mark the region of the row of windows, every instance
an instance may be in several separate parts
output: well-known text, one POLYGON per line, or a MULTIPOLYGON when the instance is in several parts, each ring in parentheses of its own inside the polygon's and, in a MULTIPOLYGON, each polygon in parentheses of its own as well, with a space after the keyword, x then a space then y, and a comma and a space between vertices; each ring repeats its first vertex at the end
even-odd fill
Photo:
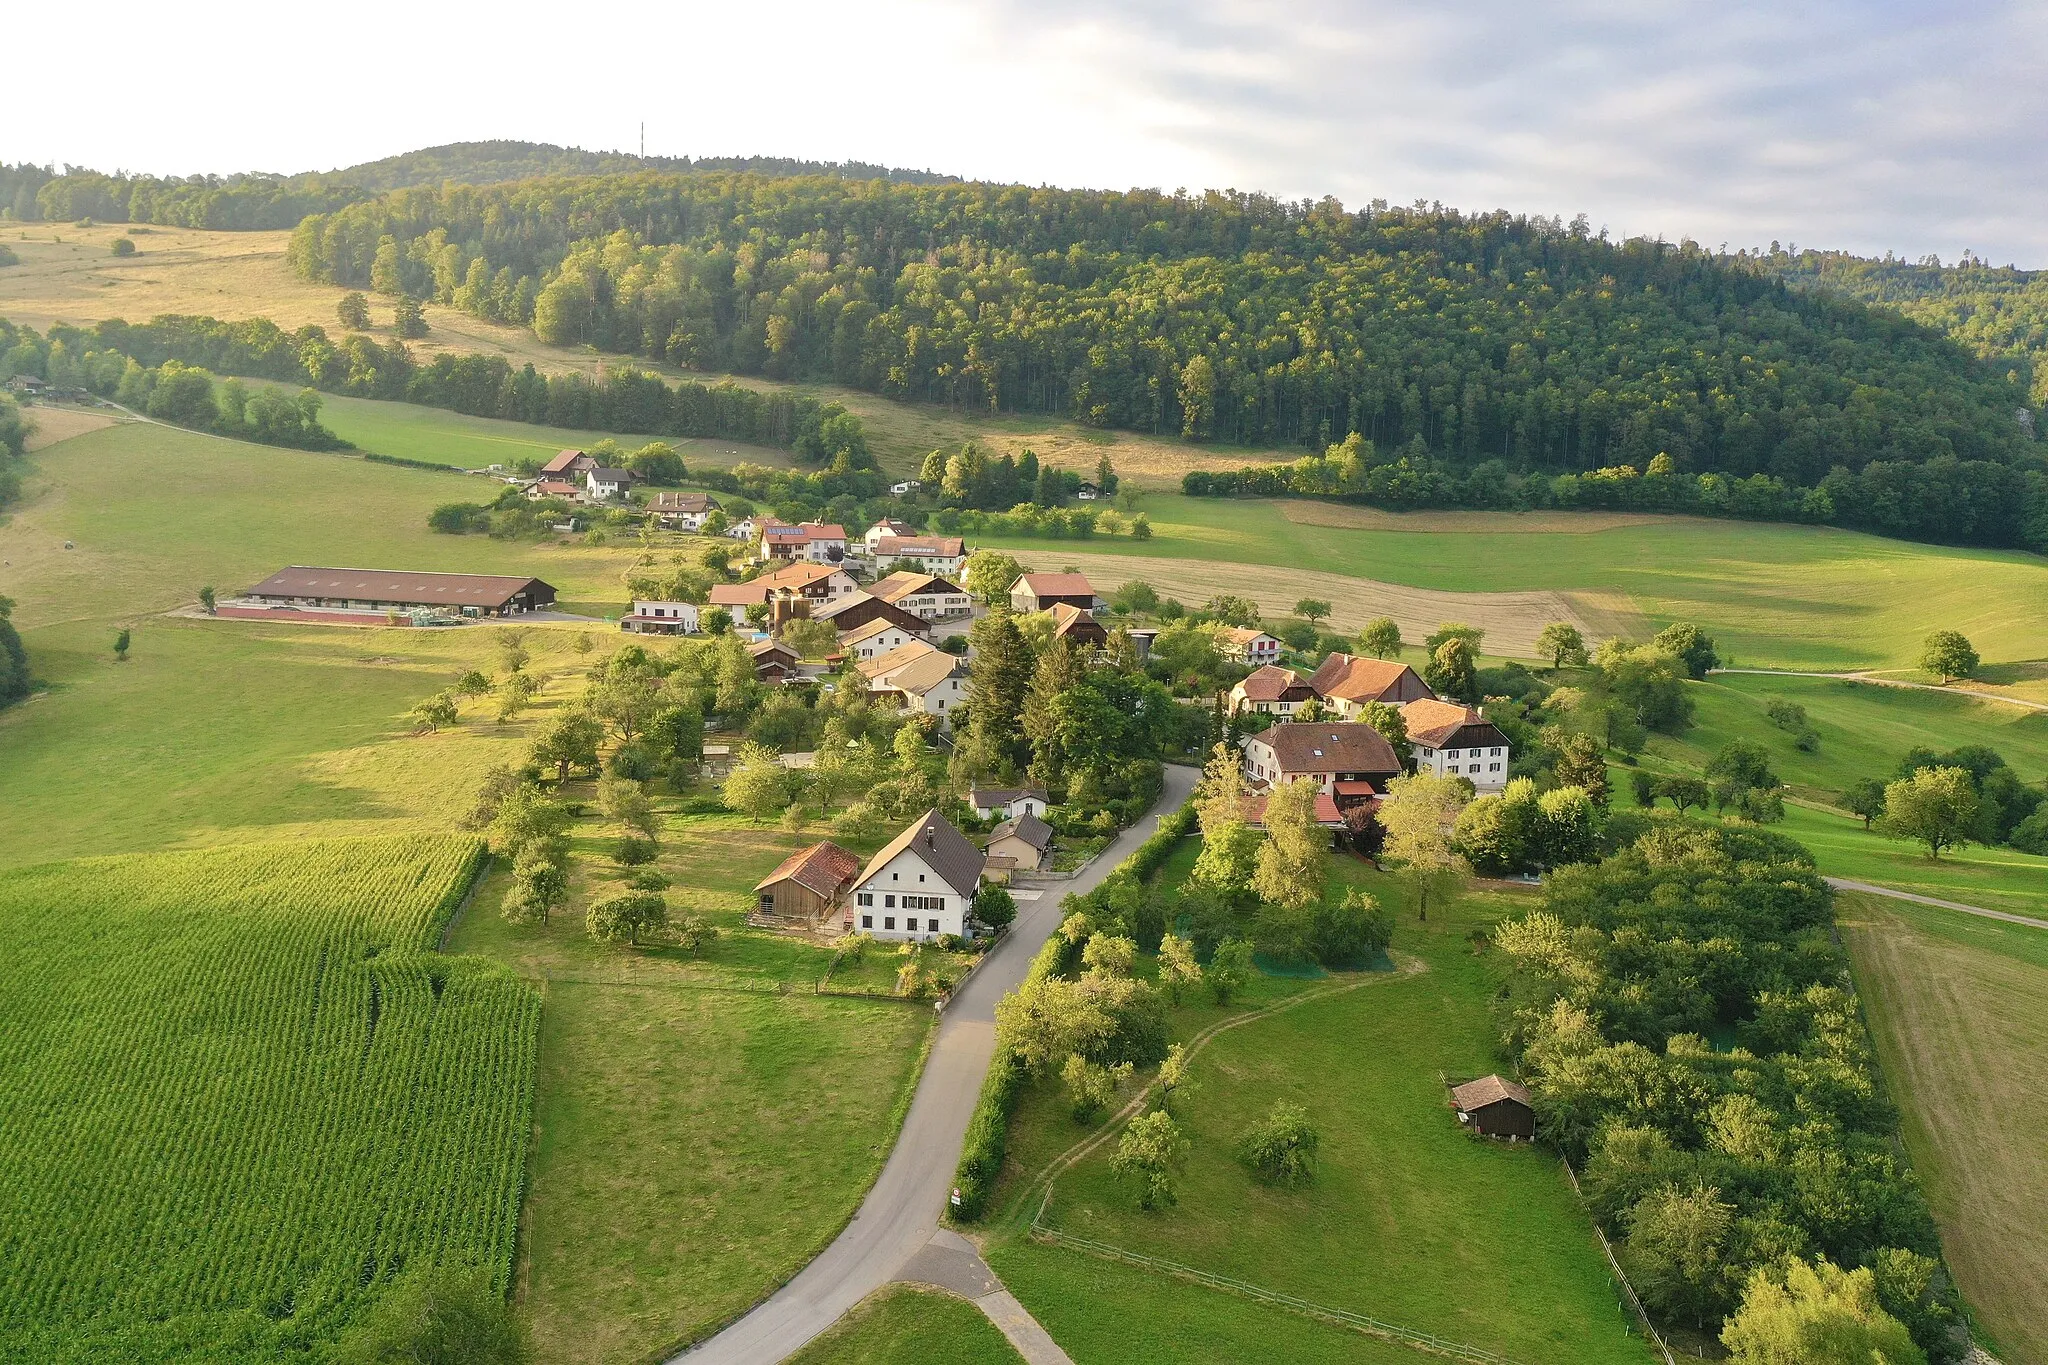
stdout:
MULTIPOLYGON (((945 910, 947 900, 942 896, 928 896, 904 894, 901 898, 902 907, 906 909, 929 910, 945 910)), ((869 907, 875 905, 875 893, 859 892, 856 897, 858 906, 869 907)), ((897 908, 899 899, 896 894, 883 894, 883 904, 885 908, 897 908)))
MULTIPOLYGON (((894 931, 897 927, 897 917, 884 915, 883 920, 884 931, 894 931)), ((861 917, 861 928, 866 929, 874 929, 874 915, 864 913, 861 917)), ((905 917, 904 930, 914 932, 919 928, 916 917, 905 917)), ((940 924, 938 919, 932 917, 926 921, 927 932, 939 933, 940 924)))

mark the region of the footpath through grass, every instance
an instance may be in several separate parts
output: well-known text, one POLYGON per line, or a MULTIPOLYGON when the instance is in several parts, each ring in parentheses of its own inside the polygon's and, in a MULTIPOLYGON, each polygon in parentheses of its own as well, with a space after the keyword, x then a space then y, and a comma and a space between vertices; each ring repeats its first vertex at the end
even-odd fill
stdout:
POLYGON ((451 938, 461 950, 497 959, 538 984, 545 1000, 540 1037, 533 1169, 524 1215, 515 1297, 543 1362, 636 1362, 675 1348, 750 1306, 806 1263, 850 1218, 894 1141, 935 1017, 928 1003, 820 996, 813 991, 832 958, 828 948, 743 927, 751 886, 791 850, 827 831, 796 838, 731 817, 673 817, 664 833, 659 868, 672 878, 671 913, 702 913, 722 935, 696 958, 676 947, 617 948, 588 940, 581 919, 588 902, 619 890, 623 872, 606 859, 616 831, 589 820, 575 830, 571 903, 546 926, 508 924, 497 911, 510 878, 493 873, 451 938))
POLYGON ((1869 896, 1845 894, 1837 897, 1837 914, 1891 1092, 1902 1112, 1902 1134, 1941 1228, 1945 1256, 1982 1333, 2009 1365, 2048 1363, 2048 1327, 2041 1315, 2041 1287, 2048 1284, 2048 1174, 2048 1088, 2039 1079, 2048 1068, 2048 932, 1869 896))
MULTIPOLYGON (((1428 970, 1317 999, 1215 1036, 1194 1064, 1197 1094, 1177 1107, 1194 1145, 1175 1210, 1147 1215, 1108 1171, 1109 1142, 1058 1178, 1046 1222, 1062 1231, 1495 1351, 1530 1364, 1647 1361, 1648 1349, 1629 1329, 1588 1221, 1553 1156, 1474 1140, 1455 1123, 1438 1073, 1467 1077, 1492 1070, 1489 967, 1470 937, 1518 907, 1514 894, 1473 892, 1419 924, 1393 880, 1346 859, 1332 862, 1334 881, 1365 885, 1397 914, 1396 951, 1421 958, 1428 970), (1317 1180, 1299 1193, 1255 1184, 1232 1156, 1237 1135, 1282 1098, 1305 1103, 1323 1139, 1317 1180)), ((990 1262, 1078 1362, 1266 1359, 1370 1361, 1416 1358, 1404 1348, 1016 1235, 993 1250, 990 1262)), ((1022 1155, 1067 1146, 1079 1132, 1051 1096, 1021 1108, 1015 1145, 1022 1155)))

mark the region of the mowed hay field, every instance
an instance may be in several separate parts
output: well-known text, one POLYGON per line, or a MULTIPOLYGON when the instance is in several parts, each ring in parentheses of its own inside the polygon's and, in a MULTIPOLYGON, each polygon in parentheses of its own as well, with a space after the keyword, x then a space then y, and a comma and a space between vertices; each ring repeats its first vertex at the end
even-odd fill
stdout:
MULTIPOLYGON (((2048 560, 2021 553, 1923 545, 1830 529, 1690 518, 1620 518, 1598 514, 1374 513, 1331 526, 1329 514, 1356 510, 1290 500, 1211 499, 1152 492, 1140 501, 1156 531, 1149 541, 1102 537, 1081 542, 985 537, 1041 569, 1091 564, 1110 577, 1109 557, 1193 561, 1205 587, 1248 565, 1368 581, 1357 604, 1324 590, 1340 611, 1368 612, 1381 584, 1454 593, 1514 593, 1556 595, 1599 636, 1642 634, 1675 620, 1697 621, 1714 636, 1724 658, 1745 665, 1834 670, 1910 666, 1932 629, 1959 628, 1993 666, 2048 659, 2048 560)), ((1288 610, 1287 589, 1297 582, 1338 590, 1331 578, 1289 579, 1261 591, 1268 611, 1288 610)), ((1169 579, 1153 581, 1164 594, 1199 596, 1169 579)), ((1528 605, 1526 621, 1551 609, 1548 595, 1528 605)))
POLYGON ((360 1314, 407 1264, 473 1266, 500 1286, 508 1282, 526 1152, 540 998, 508 970, 431 951, 483 853, 476 839, 318 841, 44 865, 0 874, 0 949, 11 983, 0 995, 0 1358, 58 1361, 274 1360, 325 1344, 360 1314))
MULTIPOLYGON (((544 462, 566 448, 587 448, 602 440, 612 439, 628 452, 659 438, 668 442, 689 467, 729 468, 743 462, 785 468, 792 464, 788 451, 712 438, 697 439, 570 429, 477 417, 412 404, 323 394, 322 422, 361 450, 466 469, 483 469, 525 458, 544 462)), ((488 501, 503 487, 479 482, 464 495, 471 500, 488 501)))
POLYGON ((1837 913, 1894 1100, 1903 1110, 1903 1136, 1941 1226, 1945 1255, 1982 1327, 2007 1365, 2044 1365, 2048 1360, 2048 1324, 2040 1312, 2048 1268, 2048 1079, 2048 932, 1863 895, 1839 895, 1837 913))

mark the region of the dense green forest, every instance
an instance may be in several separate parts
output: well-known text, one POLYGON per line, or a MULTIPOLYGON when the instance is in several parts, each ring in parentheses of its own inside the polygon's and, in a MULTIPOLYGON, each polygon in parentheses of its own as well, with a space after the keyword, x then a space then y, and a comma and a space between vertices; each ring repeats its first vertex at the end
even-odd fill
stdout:
POLYGON ((1384 451, 1416 445, 1465 469, 1496 458, 1512 469, 1575 472, 1672 457, 1681 471, 1769 475, 1810 488, 1837 466, 1944 458, 2034 464, 2041 452, 2016 417, 2032 375, 1991 368, 1930 329, 1851 301, 1795 291, 1766 272, 1692 246, 1608 241, 1558 221, 1376 206, 1360 211, 1232 194, 1192 196, 714 174, 636 175, 407 190, 308 219, 293 237, 292 262, 306 277, 417 295, 534 329, 544 340, 657 356, 684 365, 789 378, 826 378, 895 396, 986 409, 1057 413, 1104 425, 1227 441, 1328 445, 1355 431, 1384 451))
POLYGON ((1943 331, 1991 362, 2001 362, 2016 375, 2031 372, 2030 406, 2048 407, 2048 299, 2048 272, 1994 266, 1969 254, 1950 266, 1932 258, 1918 261, 1864 258, 1838 252, 1801 251, 1796 255, 1780 250, 1755 258, 1761 266, 1798 287, 1830 291, 1890 307, 1915 320, 1943 331))
POLYGON ((329 211, 397 189, 448 182, 482 185, 546 176, 610 175, 636 171, 740 171, 772 176, 831 176, 925 184, 951 183, 954 178, 931 172, 853 162, 823 162, 774 157, 671 158, 589 151, 546 144, 499 140, 448 144, 326 172, 175 177, 101 173, 87 168, 0 164, 0 213, 21 221, 73 222, 83 218, 224 230, 289 230, 310 214, 329 211))

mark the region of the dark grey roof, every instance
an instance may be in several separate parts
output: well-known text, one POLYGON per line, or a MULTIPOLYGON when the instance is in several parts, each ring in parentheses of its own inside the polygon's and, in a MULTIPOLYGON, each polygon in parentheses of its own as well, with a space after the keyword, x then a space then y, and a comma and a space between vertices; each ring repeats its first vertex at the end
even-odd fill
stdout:
POLYGON ((972 896, 977 888, 984 865, 984 855, 934 808, 877 852, 863 870, 857 884, 864 884, 903 851, 913 850, 960 895, 972 896))
POLYGON ((637 478, 630 470, 602 467, 595 467, 588 471, 589 477, 595 481, 612 482, 629 482, 637 478))
POLYGON ((985 788, 975 787, 970 789, 970 804, 979 809, 990 809, 1000 805, 1006 806, 1016 800, 1026 796, 1035 797, 1041 801, 1049 801, 1045 788, 1027 786, 1020 788, 985 788))
POLYGON ((990 844, 1011 835, 1020 838, 1041 852, 1049 848, 1053 842, 1054 832, 1051 826, 1035 814, 1028 812, 1022 816, 1003 822, 990 833, 990 844))
POLYGON ((1494 1074, 1452 1088, 1453 1103, 1460 1113, 1469 1113, 1503 1101, 1511 1101, 1525 1107, 1531 1107, 1531 1098, 1527 1088, 1494 1074))

